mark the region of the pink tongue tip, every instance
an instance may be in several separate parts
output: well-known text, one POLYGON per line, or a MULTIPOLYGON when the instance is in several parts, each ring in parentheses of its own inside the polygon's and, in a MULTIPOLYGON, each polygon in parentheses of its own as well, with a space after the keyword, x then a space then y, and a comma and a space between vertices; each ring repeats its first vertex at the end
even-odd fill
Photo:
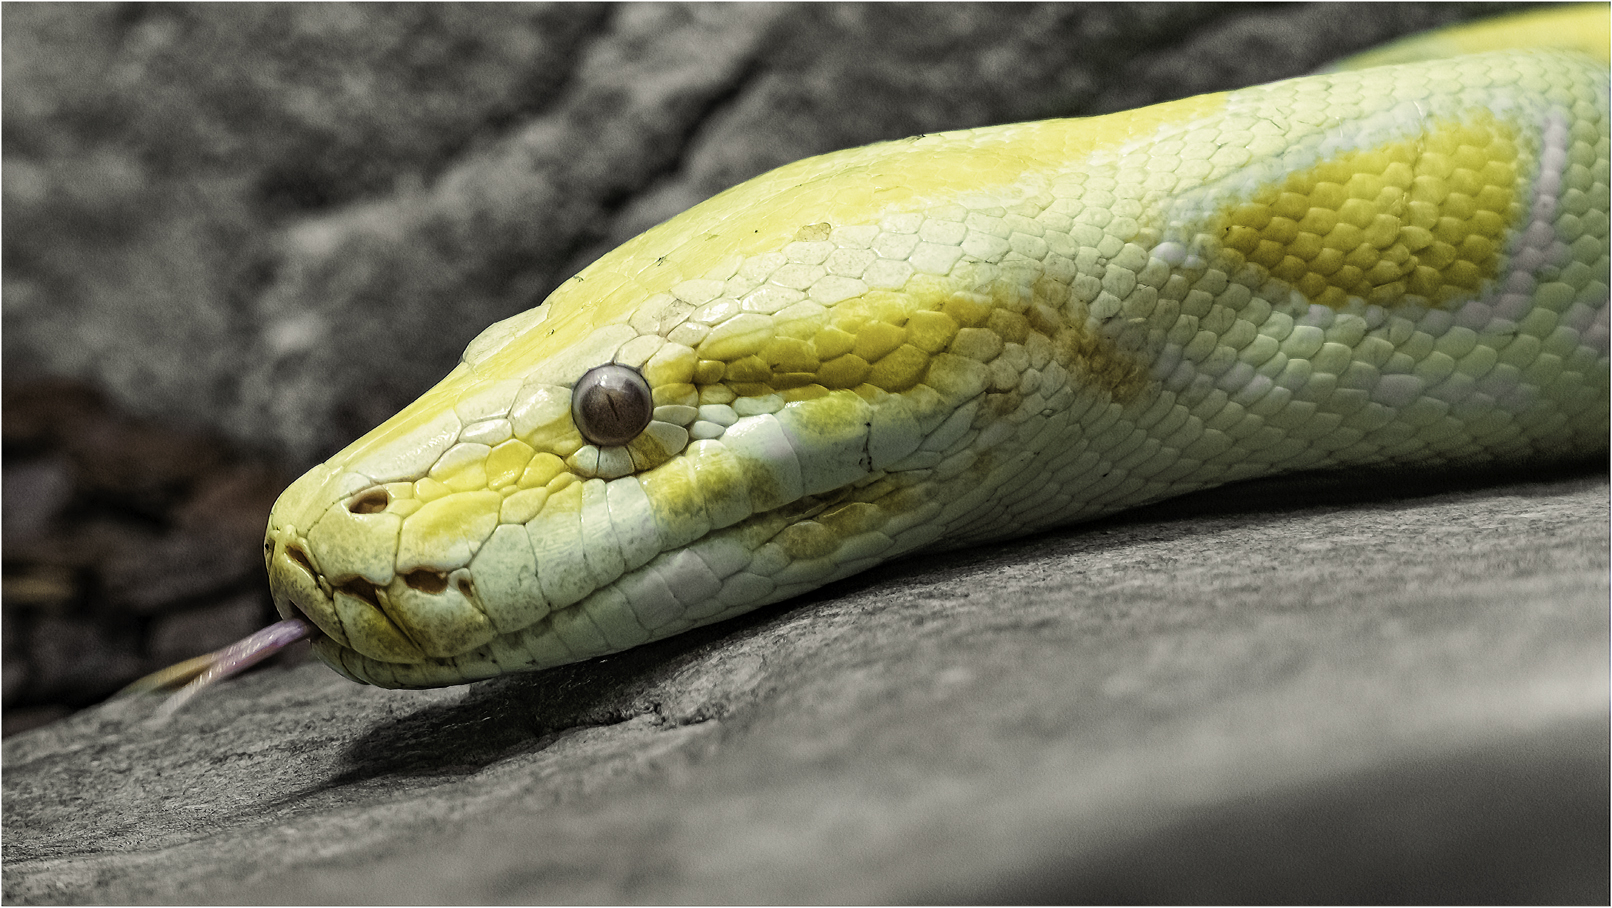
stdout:
POLYGON ((311 636, 316 627, 300 617, 281 621, 264 628, 214 653, 214 666, 196 680, 209 682, 230 677, 274 654, 291 644, 311 636))
POLYGON ((205 657, 209 663, 202 672, 162 704, 154 717, 160 721, 169 718, 203 689, 242 672, 295 642, 311 637, 317 629, 313 624, 301 618, 292 618, 275 623, 205 657))

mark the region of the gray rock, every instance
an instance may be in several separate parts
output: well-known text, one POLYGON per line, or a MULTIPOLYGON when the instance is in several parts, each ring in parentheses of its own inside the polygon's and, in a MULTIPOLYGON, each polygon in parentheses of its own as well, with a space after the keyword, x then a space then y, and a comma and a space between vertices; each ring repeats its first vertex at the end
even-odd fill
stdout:
POLYGON ((152 701, 116 701, 4 742, 3 894, 9 902, 531 902, 1278 901, 1605 902, 1608 897, 1608 483, 1597 475, 1494 486, 1446 485, 1422 475, 1368 497, 1355 486, 1272 484, 1154 507, 1133 517, 968 552, 908 560, 732 622, 592 663, 436 692, 391 692, 350 684, 318 665, 260 672, 208 694, 165 726, 151 726, 152 701))

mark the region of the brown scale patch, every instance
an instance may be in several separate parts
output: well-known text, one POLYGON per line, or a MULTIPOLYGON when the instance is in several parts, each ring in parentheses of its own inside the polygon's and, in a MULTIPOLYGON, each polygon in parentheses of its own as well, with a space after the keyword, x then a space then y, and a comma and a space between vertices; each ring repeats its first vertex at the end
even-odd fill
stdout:
POLYGON ((352 596, 365 602, 377 609, 381 607, 376 585, 364 579, 355 577, 334 585, 335 590, 347 593, 352 596))
POLYGON ((832 225, 824 222, 800 227, 793 239, 798 242, 822 242, 828 240, 832 233, 832 225))
POLYGON ((422 593, 433 594, 441 593, 447 588, 448 582, 447 574, 422 568, 409 572, 402 577, 407 586, 422 593))
POLYGON ((817 519, 820 524, 827 528, 839 539, 847 539, 868 532, 878 530, 885 523, 885 518, 876 505, 863 501, 851 501, 838 504, 824 511, 817 519))
POLYGON ((1051 338, 1054 346, 1054 359, 1068 370, 1073 378, 1105 390, 1117 403, 1128 403, 1138 398, 1152 382, 1140 351, 1127 351, 1111 340, 1081 328, 1065 327, 1051 338))
POLYGON ((832 554, 840 544, 841 538, 831 530, 815 520, 804 520, 786 527, 772 540, 777 544, 794 560, 810 560, 825 557, 832 554))

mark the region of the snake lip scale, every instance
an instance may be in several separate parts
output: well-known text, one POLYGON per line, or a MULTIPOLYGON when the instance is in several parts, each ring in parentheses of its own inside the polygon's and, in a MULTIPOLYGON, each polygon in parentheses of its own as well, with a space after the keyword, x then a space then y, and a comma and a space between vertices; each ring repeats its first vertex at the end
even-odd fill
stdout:
POLYGON ((264 552, 283 638, 311 637, 318 656, 348 678, 394 688, 454 684, 607 654, 782 600, 906 553, 1017 536, 1232 481, 1301 470, 1515 463, 1605 455, 1609 433, 1608 10, 1592 5, 1452 29, 1385 48, 1316 75, 1089 119, 1052 120, 928 135, 805 159, 739 185, 626 243, 564 283, 541 305, 485 329, 446 378, 410 406, 289 486, 270 516, 264 552))

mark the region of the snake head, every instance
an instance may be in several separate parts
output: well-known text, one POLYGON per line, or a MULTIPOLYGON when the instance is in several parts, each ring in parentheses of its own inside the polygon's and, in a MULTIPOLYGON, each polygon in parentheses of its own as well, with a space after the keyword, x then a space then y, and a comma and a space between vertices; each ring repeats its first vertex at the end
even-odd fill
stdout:
MULTIPOLYGON (((1039 267, 1001 267, 963 258, 964 208, 929 215, 886 210, 876 190, 910 193, 914 180, 897 165, 914 149, 905 147, 856 150, 865 162, 894 161, 857 184, 860 200, 837 200, 838 224, 797 218, 844 191, 843 162, 803 161, 732 190, 616 250, 560 287, 539 307, 487 328, 449 375, 412 405, 288 487, 271 514, 264 549, 274 598, 282 617, 304 617, 319 628, 314 649, 349 677, 387 686, 435 686, 552 665, 616 651, 797 594, 941 538, 966 540, 967 523, 936 523, 942 511, 962 514, 993 494, 986 479, 1024 466, 991 453, 1030 414, 1132 398, 1147 384, 1145 369, 1108 340, 1071 327, 1060 308, 1070 290, 1039 267)), ((988 142, 942 144, 943 153, 993 161, 988 142)))
MULTIPOLYGON (((859 288, 857 297, 823 301, 747 277, 730 261, 728 277, 685 280, 608 318, 586 271, 541 307, 494 326, 472 343, 460 365, 421 399, 289 487, 271 514, 264 547, 273 595, 283 617, 304 617, 319 628, 315 651, 345 675, 385 686, 433 686, 553 665, 627 648, 791 596, 937 539, 937 513, 987 494, 980 481, 994 467, 982 427, 1023 408, 1039 411, 1050 399, 1026 386, 1025 373, 1048 374, 1047 391, 1071 398, 1066 367, 1081 347, 1047 306, 1010 320, 978 293, 954 292, 937 281, 928 295, 859 288), (1003 354, 1024 359, 1021 368, 990 367, 1003 354)), ((815 225, 771 264, 775 271, 833 255, 832 228, 815 225)))

